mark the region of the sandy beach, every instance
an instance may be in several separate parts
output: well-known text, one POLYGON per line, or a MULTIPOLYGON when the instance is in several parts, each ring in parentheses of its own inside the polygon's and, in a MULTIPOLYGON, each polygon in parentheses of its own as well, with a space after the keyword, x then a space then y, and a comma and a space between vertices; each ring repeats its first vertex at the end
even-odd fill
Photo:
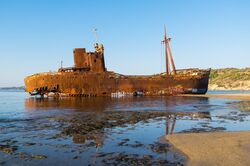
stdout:
POLYGON ((250 132, 226 132, 204 133, 196 133, 174 134, 165 138, 170 141, 176 148, 185 154, 188 158, 188 165, 197 166, 201 165, 204 166, 214 166, 218 165, 223 166, 244 166, 249 165, 250 161, 249 155, 250 153, 250 132))
MULTIPOLYGON (((249 155, 250 153, 250 131, 244 131, 240 132, 231 132, 197 133, 183 133, 166 136, 166 139, 172 144, 179 150, 185 154, 188 158, 188 165, 196 166, 200 165, 207 166, 223 165, 224 166, 244 166, 249 165, 250 161, 249 155)), ((223 98, 241 100, 250 100, 250 94, 207 94, 205 95, 181 95, 184 96, 193 96, 219 98, 223 98)))

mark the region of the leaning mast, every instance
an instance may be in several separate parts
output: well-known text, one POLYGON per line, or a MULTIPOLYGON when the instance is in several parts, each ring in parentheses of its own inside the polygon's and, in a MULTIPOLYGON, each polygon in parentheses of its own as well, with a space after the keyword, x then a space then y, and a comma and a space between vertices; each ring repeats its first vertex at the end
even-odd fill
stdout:
POLYGON ((170 70, 169 59, 170 57, 170 61, 172 66, 173 74, 176 74, 176 70, 174 62, 172 55, 172 54, 169 43, 170 39, 171 38, 167 38, 166 32, 166 28, 164 25, 164 39, 163 41, 165 48, 166 64, 166 75, 170 75, 171 74, 170 70))

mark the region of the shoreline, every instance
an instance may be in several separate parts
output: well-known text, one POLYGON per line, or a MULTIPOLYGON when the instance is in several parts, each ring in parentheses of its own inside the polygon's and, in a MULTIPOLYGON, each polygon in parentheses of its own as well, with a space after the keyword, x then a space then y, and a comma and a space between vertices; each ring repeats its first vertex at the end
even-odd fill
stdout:
MULTIPOLYGON (((187 165, 197 166, 201 165, 206 166, 219 165, 232 166, 236 165, 241 166, 245 166, 249 165, 250 161, 249 155, 250 153, 250 131, 239 131, 235 132, 224 131, 220 132, 216 132, 196 133, 178 133, 171 135, 163 136, 159 139, 167 141, 175 147, 179 153, 186 156, 187 160, 187 165)), ((183 95, 179 95, 177 96, 196 97, 217 98, 232 99, 242 101, 250 101, 250 94, 211 94, 199 95, 185 94, 183 95)))
POLYGON ((177 96, 195 97, 199 97, 214 98, 219 98, 232 99, 239 100, 243 100, 245 101, 250 100, 250 94, 241 94, 237 93, 239 94, 206 94, 202 95, 192 94, 182 94, 177 96))

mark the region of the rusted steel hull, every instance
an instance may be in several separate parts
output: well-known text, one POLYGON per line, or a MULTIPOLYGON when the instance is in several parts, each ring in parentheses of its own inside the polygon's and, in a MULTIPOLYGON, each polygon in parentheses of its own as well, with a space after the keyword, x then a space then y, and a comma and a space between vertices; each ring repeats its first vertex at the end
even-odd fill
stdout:
POLYGON ((116 74, 111 72, 95 73, 88 72, 86 73, 57 72, 53 73, 44 73, 38 74, 31 76, 25 78, 26 91, 31 93, 38 94, 47 94, 51 92, 62 94, 69 96, 100 96, 133 95, 169 95, 185 93, 199 94, 203 94, 207 92, 208 82, 209 75, 210 71, 203 71, 203 73, 196 75, 173 75, 165 76, 167 75, 139 76, 125 76, 116 74))
MULTIPOLYGON (((95 43, 95 52, 88 52, 83 48, 75 48, 73 52, 74 56, 74 66, 67 68, 61 68, 56 72, 51 72, 36 74, 25 78, 26 91, 33 95, 46 95, 52 92, 57 95, 76 96, 114 96, 139 95, 171 95, 184 93, 203 94, 207 92, 209 73, 210 75, 210 70, 189 69, 185 70, 176 70, 173 61, 169 46, 169 39, 165 37, 165 43, 167 43, 168 49, 165 49, 170 52, 173 69, 172 74, 168 69, 166 73, 161 73, 156 75, 142 76, 128 76, 108 71, 105 66, 104 55, 104 48, 102 44, 95 43)), ((166 69, 170 68, 167 64, 166 69)), ((168 59, 167 53, 165 58, 168 59)))

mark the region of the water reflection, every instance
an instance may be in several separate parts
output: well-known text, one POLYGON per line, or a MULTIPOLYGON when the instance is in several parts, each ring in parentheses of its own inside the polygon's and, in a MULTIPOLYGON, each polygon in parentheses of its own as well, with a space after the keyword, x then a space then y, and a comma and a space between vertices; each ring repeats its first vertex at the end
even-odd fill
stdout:
POLYGON ((80 134, 76 134, 72 135, 72 141, 76 144, 83 144, 85 143, 89 145, 90 146, 96 146, 94 147, 98 149, 104 145, 104 143, 106 136, 104 133, 100 133, 98 134, 88 136, 80 134))
POLYGON ((27 111, 38 110, 45 110, 64 109, 72 109, 80 111, 84 111, 88 112, 89 111, 93 111, 97 112, 99 111, 103 111, 111 104, 110 101, 105 98, 91 98, 85 99, 87 98, 80 98, 77 97, 73 98, 29 98, 25 99, 25 108, 27 111))
MULTIPOLYGON (((76 111, 81 114, 84 118, 74 120, 71 122, 72 126, 79 126, 85 118, 86 125, 82 124, 82 128, 88 128, 93 121, 96 125, 98 121, 95 117, 104 117, 100 114, 92 116, 92 114, 98 113, 115 111, 116 112, 128 112, 125 115, 119 115, 120 119, 110 119, 120 121, 124 118, 128 118, 134 116, 129 113, 135 113, 139 111, 143 111, 164 112, 166 116, 166 135, 174 133, 174 129, 177 118, 186 117, 198 118, 199 117, 210 117, 209 111, 211 110, 214 105, 210 103, 209 99, 207 98, 192 97, 188 98, 184 97, 172 96, 170 97, 137 97, 115 98, 104 97, 88 98, 82 98, 76 97, 72 98, 26 98, 24 104, 27 111, 31 112, 41 110, 50 110, 46 113, 51 114, 48 112, 53 112, 53 110, 65 110, 76 111), (85 117, 89 117, 86 120, 85 117)), ((94 133, 88 132, 85 134, 72 134, 72 141, 77 144, 83 144, 87 143, 94 144, 97 148, 103 145, 103 143, 106 137, 106 132, 102 132, 94 133)), ((70 115, 74 118, 73 114, 70 115)), ((101 122, 104 123, 110 123, 108 122, 101 122)), ((139 119, 142 117, 138 117, 139 119)))
MULTIPOLYGON (((71 115, 76 112, 91 119, 87 113, 94 114, 94 117, 102 117, 102 113, 113 112, 119 113, 120 112, 128 112, 126 115, 119 116, 117 121, 121 121, 124 118, 128 118, 130 113, 129 112, 139 112, 143 111, 164 112, 164 119, 160 121, 165 124, 162 130, 165 131, 166 136, 178 132, 202 132, 224 130, 245 130, 249 125, 247 118, 249 119, 250 115, 245 112, 243 114, 240 110, 249 110, 249 102, 241 102, 233 103, 234 107, 232 108, 228 103, 234 100, 219 99, 215 99, 200 97, 184 97, 172 96, 170 97, 136 97, 114 98, 105 97, 87 98, 43 98, 45 99, 37 98, 26 98, 24 103, 26 111, 32 112, 39 110, 50 110, 46 113, 50 115, 55 110, 61 111, 65 110, 71 115)), ((76 135, 72 136, 74 142, 78 144, 84 143, 91 139, 96 144, 96 147, 101 147, 107 135, 99 133, 98 138, 96 133, 94 133, 95 137, 91 137, 76 135)), ((85 120, 89 123, 95 122, 95 120, 89 120, 91 121, 85 120)), ((61 114, 60 112, 56 112, 56 115, 61 114)))
POLYGON ((250 101, 239 101, 241 102, 237 102, 231 103, 234 107, 239 109, 243 111, 250 111, 250 101))
POLYGON ((174 129, 176 124, 176 120, 177 118, 181 119, 185 119, 188 118, 190 120, 198 119, 198 120, 202 119, 206 119, 210 120, 212 119, 210 113, 211 112, 174 112, 170 113, 172 112, 167 112, 166 117, 166 136, 171 135, 174 133, 174 129))
POLYGON ((17 157, 22 152, 31 157, 21 161, 26 165, 46 165, 46 160, 51 165, 55 164, 64 165, 79 165, 83 163, 95 165, 107 165, 115 161, 152 161, 151 165, 155 162, 161 163, 167 159, 171 161, 177 156, 168 147, 155 141, 164 134, 168 135, 181 132, 197 132, 221 130, 235 131, 246 130, 250 130, 250 115, 249 106, 249 102, 235 103, 233 100, 192 97, 147 97, 115 98, 95 97, 97 98, 31 98, 21 93, 0 93, 1 100, 0 109, 0 145, 7 145, 16 150, 7 160, 6 165, 17 165, 21 162, 17 157), (40 160, 32 159, 33 154, 49 156, 48 158, 40 160), (60 156, 60 161, 56 159, 60 156))
POLYGON ((72 98, 26 98, 24 103, 26 111, 39 110, 55 110, 69 109, 77 111, 88 112, 116 111, 152 111, 183 112, 198 111, 202 110, 205 111, 209 111, 212 109, 213 105, 209 103, 209 98, 192 97, 188 98, 184 97, 175 97, 137 97, 115 98, 104 97, 88 98, 80 98, 76 97, 72 98))

